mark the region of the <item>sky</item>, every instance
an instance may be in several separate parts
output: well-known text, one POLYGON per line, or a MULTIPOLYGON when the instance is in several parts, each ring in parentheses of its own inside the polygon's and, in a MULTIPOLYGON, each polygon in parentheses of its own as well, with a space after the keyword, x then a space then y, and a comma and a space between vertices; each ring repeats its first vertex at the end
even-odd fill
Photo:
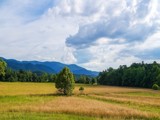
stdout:
POLYGON ((160 62, 160 0, 0 0, 0 56, 10 59, 25 60, 52 61, 56 61, 68 64, 76 64, 91 70, 101 71, 110 67, 116 68, 120 65, 129 65, 135 62, 141 62, 143 61, 147 63, 155 61, 160 62))

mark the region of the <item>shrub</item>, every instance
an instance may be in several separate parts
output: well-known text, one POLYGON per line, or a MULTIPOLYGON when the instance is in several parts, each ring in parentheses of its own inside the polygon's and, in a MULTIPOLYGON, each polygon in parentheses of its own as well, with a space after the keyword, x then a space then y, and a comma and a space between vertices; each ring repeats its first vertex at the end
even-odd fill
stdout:
POLYGON ((84 87, 81 86, 79 89, 79 90, 81 93, 82 94, 84 90, 84 87))
POLYGON ((153 84, 152 89, 154 90, 158 90, 159 88, 160 87, 156 84, 153 84))

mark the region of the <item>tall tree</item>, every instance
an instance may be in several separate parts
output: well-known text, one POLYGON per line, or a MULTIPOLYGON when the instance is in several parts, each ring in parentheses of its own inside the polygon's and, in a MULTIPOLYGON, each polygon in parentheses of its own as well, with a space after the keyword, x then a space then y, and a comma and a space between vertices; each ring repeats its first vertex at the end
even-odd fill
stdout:
POLYGON ((58 90, 62 92, 63 92, 64 95, 72 95, 72 94, 74 87, 75 82, 74 78, 73 73, 70 72, 69 68, 65 67, 62 71, 59 72, 61 73, 59 73, 55 82, 55 85, 58 90))

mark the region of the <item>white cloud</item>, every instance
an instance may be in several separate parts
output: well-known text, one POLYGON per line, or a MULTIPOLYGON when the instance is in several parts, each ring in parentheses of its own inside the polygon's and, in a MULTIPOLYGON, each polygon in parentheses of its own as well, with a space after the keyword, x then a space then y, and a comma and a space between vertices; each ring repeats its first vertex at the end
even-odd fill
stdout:
POLYGON ((84 66, 89 69, 96 70, 103 70, 109 68, 107 67, 112 67, 116 68, 120 65, 129 65, 133 63, 134 62, 139 62, 143 61, 139 58, 134 56, 134 55, 128 53, 122 52, 124 51, 130 46, 127 44, 122 44, 116 45, 112 44, 98 44, 97 46, 93 46, 89 48, 85 49, 84 50, 84 51, 88 51, 88 62, 85 62, 86 60, 79 64, 83 66, 84 66), (91 55, 92 57, 92 58, 90 57, 91 55))
POLYGON ((135 44, 137 45, 133 47, 135 48, 133 49, 137 49, 141 51, 150 50, 156 49, 160 48, 160 31, 156 33, 147 39, 143 42, 135 44))
MULTIPOLYGON (((70 50, 66 50, 65 39, 69 34, 74 33, 77 28, 76 24, 72 24, 72 19, 65 19, 61 16, 54 16, 54 14, 50 14, 46 13, 41 15, 38 19, 23 24, 21 23, 26 22, 22 20, 24 19, 20 19, 20 23, 19 20, 20 17, 16 12, 11 14, 17 16, 15 21, 17 21, 16 25, 13 20, 13 23, 8 17, 5 21, 6 25, 2 24, 0 26, 1 26, 0 31, 1 32, 0 37, 1 42, 0 47, 0 52, 1 56, 9 58, 13 58, 23 60, 53 60, 68 63, 75 62, 74 58, 70 59, 69 60, 69 55, 73 57, 72 53, 70 50)), ((13 17, 9 15, 11 18, 13 17)))
MULTIPOLYGON (((155 56, 157 55, 156 50, 160 48, 159 36, 160 32, 160 2, 157 0, 123 0, 119 1, 115 0, 75 0, 43 0, 39 1, 27 0, 13 0, 15 1, 6 0, 0 7, 0 56, 9 58, 13 58, 21 60, 51 60, 67 63, 75 63, 83 66, 89 69, 98 70, 102 70, 111 66, 113 67, 117 67, 121 64, 130 64, 142 60, 151 61, 144 57, 140 57, 141 53, 146 55, 146 51, 150 54, 154 52, 155 56)), ((158 60, 157 57, 154 59, 158 60)))

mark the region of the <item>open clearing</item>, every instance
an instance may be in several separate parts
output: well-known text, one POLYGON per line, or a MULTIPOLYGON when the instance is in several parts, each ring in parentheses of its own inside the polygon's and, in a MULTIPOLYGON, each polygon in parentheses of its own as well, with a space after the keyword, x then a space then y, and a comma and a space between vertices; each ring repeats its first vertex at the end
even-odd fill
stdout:
POLYGON ((74 95, 70 97, 56 95, 56 90, 53 83, 19 83, 21 82, 10 83, 0 82, 0 120, 15 120, 19 119, 28 120, 52 120, 50 119, 57 120, 112 120, 137 119, 160 120, 160 91, 156 91, 148 89, 142 89, 118 87, 102 86, 96 86, 77 84, 74 91, 74 95), (81 95, 78 89, 80 86, 83 86, 85 90, 81 95))

